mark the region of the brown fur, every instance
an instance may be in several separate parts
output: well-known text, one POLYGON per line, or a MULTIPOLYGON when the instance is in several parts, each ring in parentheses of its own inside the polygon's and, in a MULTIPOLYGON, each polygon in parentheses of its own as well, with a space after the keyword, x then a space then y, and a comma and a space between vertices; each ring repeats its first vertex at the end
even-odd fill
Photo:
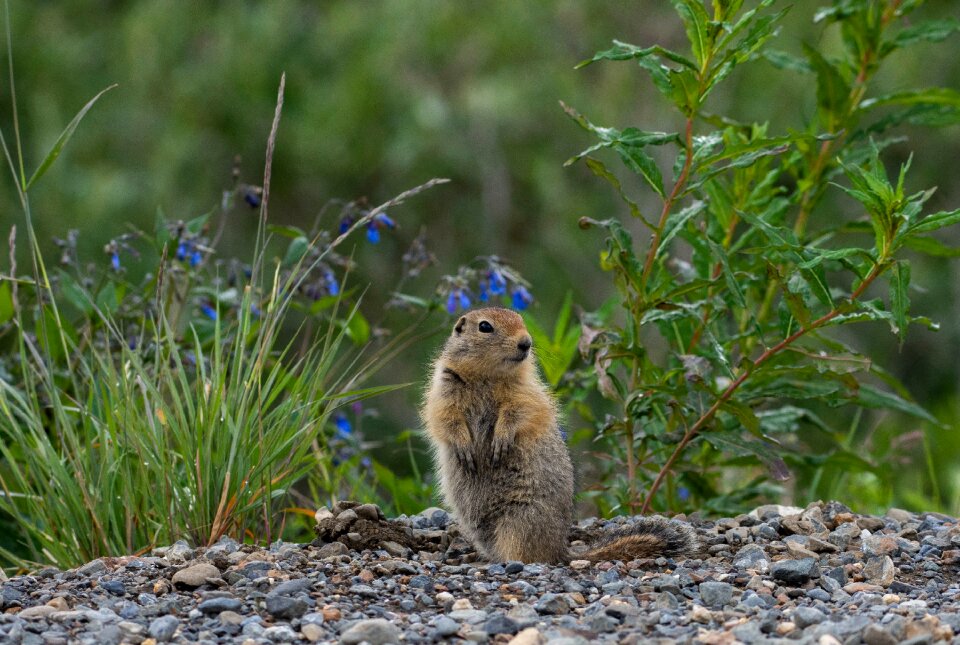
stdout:
MULTIPOLYGON (((566 537, 573 518, 573 465, 559 431, 556 403, 537 374, 535 362, 529 351, 532 341, 519 314, 503 308, 485 308, 466 313, 458 321, 435 364, 421 415, 432 443, 443 496, 456 515, 462 530, 484 556, 494 561, 562 562, 571 560, 566 537), (479 331, 484 321, 494 328, 490 333, 479 331)), ((624 559, 687 554, 693 547, 692 534, 671 523, 644 519, 629 530, 602 542, 597 548, 575 557, 593 560, 624 559)))

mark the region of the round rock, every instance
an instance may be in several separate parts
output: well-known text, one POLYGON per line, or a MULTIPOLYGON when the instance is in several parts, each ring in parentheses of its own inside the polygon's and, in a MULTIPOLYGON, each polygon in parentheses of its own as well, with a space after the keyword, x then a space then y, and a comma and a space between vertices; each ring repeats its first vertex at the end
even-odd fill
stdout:
POLYGON ((386 645, 390 643, 399 643, 401 634, 399 629, 392 623, 384 619, 367 619, 358 622, 342 634, 340 642, 346 645, 358 645, 364 641, 372 645, 386 645))

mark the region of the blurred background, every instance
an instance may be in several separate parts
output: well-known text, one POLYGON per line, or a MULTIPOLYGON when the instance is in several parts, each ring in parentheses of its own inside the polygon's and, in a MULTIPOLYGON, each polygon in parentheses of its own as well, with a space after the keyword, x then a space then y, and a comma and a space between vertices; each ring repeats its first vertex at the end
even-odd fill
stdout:
MULTIPOLYGON (((91 111, 32 199, 35 223, 45 250, 55 252, 51 239, 78 228, 81 254, 101 262, 106 241, 135 227, 151 230, 158 208, 169 217, 190 219, 217 206, 239 155, 242 181, 259 184, 280 74, 287 72, 286 97, 274 161, 270 216, 273 223, 310 227, 327 200, 366 197, 374 204, 436 176, 453 181, 420 196, 392 214, 401 227, 377 245, 358 243, 355 254, 373 285, 367 305, 385 302, 403 251, 422 228, 438 263, 408 290, 429 295, 438 277, 478 255, 496 254, 506 259, 533 284, 533 315, 550 325, 567 291, 588 311, 614 294, 597 265, 600 238, 577 227, 578 217, 629 217, 615 193, 581 166, 562 167, 565 160, 594 142, 559 109, 561 99, 601 125, 675 131, 680 123, 634 64, 602 64, 575 71, 574 65, 616 40, 683 48, 682 26, 668 2, 548 1, 461 3, 424 0, 354 2, 184 3, 133 0, 125 2, 11 2, 10 15, 21 128, 28 168, 36 165, 83 103, 104 87, 118 83, 91 111)), ((916 327, 901 349, 886 325, 863 326, 854 344, 877 358, 908 384, 916 398, 947 423, 960 418, 960 292, 960 266, 946 259, 914 259, 913 310, 943 323, 939 334, 916 327)), ((759 61, 741 67, 711 97, 708 110, 770 124, 770 134, 782 134, 815 110, 814 81, 759 61)), ((937 185, 930 211, 960 206, 960 126, 934 131, 907 127, 910 141, 893 145, 887 159, 896 164, 915 150, 910 192, 937 185)), ((960 58, 954 44, 920 45, 896 56, 878 78, 871 95, 930 85, 960 87, 960 58)), ((380 458, 390 464, 396 434, 417 425, 418 387, 412 387, 377 402, 381 416, 364 427, 369 438, 380 439, 380 458)), ((802 45, 839 39, 812 21, 819 2, 796 2, 772 47, 799 55, 802 45)), ((382 382, 421 381, 439 337, 381 372, 382 382)), ((241 256, 250 251, 257 218, 253 210, 228 226, 220 251, 241 256)), ((960 472, 960 445, 951 430, 943 430, 933 447, 938 466, 960 472)), ((0 190, 2 236, 23 219, 8 179, 0 190)), ((930 1, 916 16, 945 17, 956 14, 953 1, 930 1)), ((4 83, 0 125, 10 142, 12 116, 4 83)), ((655 202, 625 175, 623 180, 643 208, 655 202)), ((907 465, 919 447, 903 446, 907 465)))

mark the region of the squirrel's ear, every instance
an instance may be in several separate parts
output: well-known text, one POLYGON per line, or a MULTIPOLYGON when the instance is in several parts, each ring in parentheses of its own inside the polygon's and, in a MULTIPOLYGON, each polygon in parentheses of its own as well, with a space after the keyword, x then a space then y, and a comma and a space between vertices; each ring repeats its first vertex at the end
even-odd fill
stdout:
POLYGON ((458 321, 454 329, 457 334, 462 333, 466 323, 466 317, 461 317, 458 321))

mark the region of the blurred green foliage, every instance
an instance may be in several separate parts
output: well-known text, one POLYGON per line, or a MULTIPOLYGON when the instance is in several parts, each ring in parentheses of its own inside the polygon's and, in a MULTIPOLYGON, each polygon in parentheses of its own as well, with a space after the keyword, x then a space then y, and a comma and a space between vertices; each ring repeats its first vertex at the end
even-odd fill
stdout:
MULTIPOLYGON (((585 309, 594 309, 614 295, 598 266, 595 246, 576 225, 579 217, 629 216, 626 207, 584 167, 563 169, 563 161, 592 141, 566 118, 557 102, 589 107, 594 121, 674 132, 679 122, 646 79, 626 65, 603 65, 575 72, 573 66, 613 40, 680 48, 687 39, 670 3, 535 0, 521 3, 499 0, 478 5, 422 0, 402 2, 177 3, 143 0, 104 2, 10 3, 13 49, 27 165, 34 168, 78 109, 99 89, 119 83, 92 111, 33 199, 37 231, 45 251, 54 251, 50 238, 78 227, 80 251, 91 257, 131 226, 151 230, 158 206, 172 218, 190 219, 217 205, 237 154, 242 157, 241 180, 257 184, 280 72, 287 71, 287 99, 275 155, 271 222, 308 228, 329 198, 367 196, 373 204, 433 176, 451 177, 453 183, 425 194, 402 224, 410 235, 422 227, 440 265, 424 276, 428 292, 439 275, 480 254, 496 254, 512 262, 535 287, 534 318, 551 331, 567 290, 585 309)), ((957 270, 937 258, 913 262, 913 281, 927 288, 910 294, 913 307, 944 323, 939 334, 917 329, 899 350, 879 323, 857 332, 857 347, 890 367, 924 405, 947 411, 957 410, 960 344, 957 270)), ((737 70, 708 99, 706 110, 798 127, 816 110, 816 97, 791 73, 760 62, 737 70)), ((940 186, 928 204, 932 212, 960 203, 960 187, 948 162, 960 155, 960 132, 956 126, 933 132, 907 126, 911 144, 890 147, 891 161, 904 161, 911 149, 920 151, 910 173, 918 186, 940 186)), ((894 452, 916 479, 924 502, 933 504, 923 441, 900 439, 903 430, 926 430, 938 465, 955 474, 959 464, 940 448, 950 438, 894 418, 852 427, 851 440, 865 454, 894 452)), ((877 94, 924 85, 959 86, 960 64, 953 47, 921 44, 874 79, 877 94)), ((416 425, 417 390, 412 389, 383 398, 379 426, 381 458, 401 472, 409 472, 409 450, 391 437, 416 425)), ((840 50, 840 34, 812 25, 818 3, 798 1, 786 18, 775 46, 799 56, 806 41, 828 53, 840 50)), ((356 246, 372 281, 389 274, 406 248, 387 239, 376 248, 356 246)), ((247 248, 256 226, 256 217, 239 214, 225 231, 222 248, 226 256, 247 248)), ((423 379, 430 342, 390 368, 391 383, 423 379)), ((13 191, 7 183, 0 193, 2 232, 21 223, 13 191)), ((920 504, 888 486, 863 504, 920 504)), ((932 0, 916 14, 942 18, 956 11, 951 0, 932 0)), ((11 124, 7 89, 0 89, 0 125, 11 124)), ((586 438, 574 413, 568 419, 572 436, 586 438)), ((803 496, 822 494, 822 488, 796 489, 803 496)), ((412 451, 426 465, 421 444, 412 451)), ((602 449, 584 440, 580 450, 602 449)), ((585 484, 595 470, 586 462, 585 484)), ((656 204, 650 193, 640 208, 656 204)))

